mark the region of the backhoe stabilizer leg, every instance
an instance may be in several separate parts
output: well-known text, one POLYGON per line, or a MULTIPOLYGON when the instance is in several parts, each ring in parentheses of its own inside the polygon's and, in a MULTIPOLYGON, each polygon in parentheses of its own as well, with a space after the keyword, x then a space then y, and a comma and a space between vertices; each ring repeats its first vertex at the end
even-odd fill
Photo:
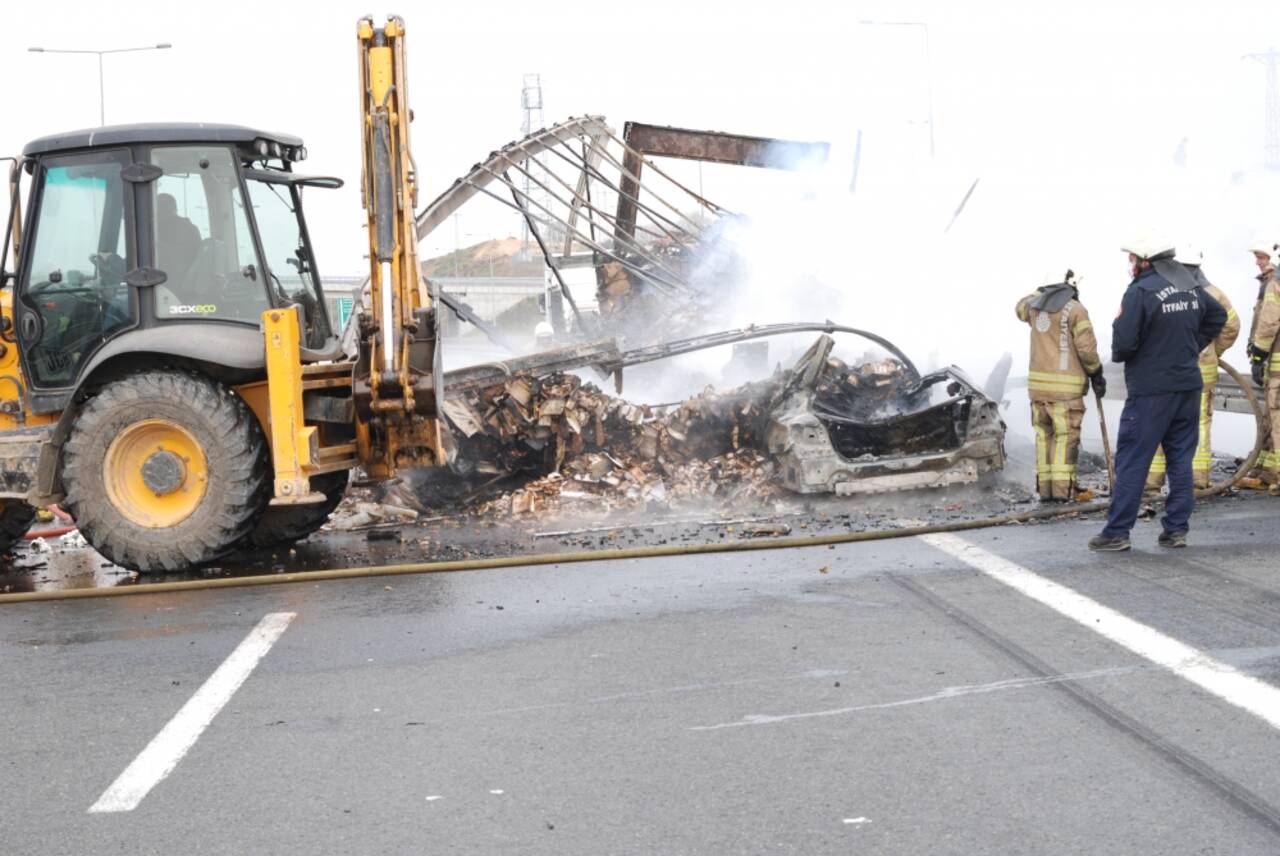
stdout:
POLYGON ((304 424, 302 366, 300 349, 301 327, 296 307, 267 310, 262 316, 268 384, 271 454, 274 472, 274 495, 269 503, 273 505, 291 505, 325 502, 325 494, 312 490, 307 470, 313 467, 319 456, 317 429, 304 424))

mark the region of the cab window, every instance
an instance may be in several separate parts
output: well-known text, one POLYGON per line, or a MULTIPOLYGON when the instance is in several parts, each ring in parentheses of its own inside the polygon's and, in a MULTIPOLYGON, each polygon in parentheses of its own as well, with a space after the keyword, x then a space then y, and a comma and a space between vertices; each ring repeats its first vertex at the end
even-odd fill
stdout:
POLYGON ((166 274, 166 282, 155 288, 157 318, 164 320, 223 319, 258 324, 263 311, 269 307, 267 284, 255 252, 233 155, 227 147, 160 147, 151 151, 151 162, 163 172, 152 184, 156 267, 166 274))
POLYGON ((265 258, 266 273, 279 305, 298 304, 301 308, 306 347, 321 349, 331 335, 322 295, 319 290, 314 263, 303 229, 301 217, 300 190, 285 183, 269 182, 255 179, 251 171, 246 183, 265 258))
POLYGON ((125 273, 134 266, 127 239, 125 189, 121 171, 131 160, 127 153, 119 150, 47 159, 39 175, 38 205, 32 236, 31 260, 20 287, 24 311, 34 314, 40 323, 22 329, 28 341, 29 369, 36 386, 54 388, 72 386, 82 365, 110 335, 132 326, 135 314, 129 287, 124 281, 125 273))

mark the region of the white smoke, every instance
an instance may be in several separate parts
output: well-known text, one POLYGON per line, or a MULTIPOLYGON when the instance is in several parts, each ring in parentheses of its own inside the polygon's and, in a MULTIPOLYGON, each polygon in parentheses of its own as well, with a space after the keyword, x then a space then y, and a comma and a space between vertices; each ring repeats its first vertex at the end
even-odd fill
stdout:
MULTIPOLYGON (((1022 164, 956 168, 922 165, 859 177, 857 194, 850 194, 850 160, 837 148, 825 164, 793 163, 783 179, 760 183, 721 230, 722 251, 736 256, 738 282, 699 282, 700 277, 723 276, 723 259, 693 276, 701 288, 733 295, 723 306, 722 327, 790 321, 833 321, 877 333, 900 346, 923 370, 955 363, 981 383, 1005 351, 1014 354, 1014 376, 1025 374, 1029 331, 1013 317, 1015 302, 1050 278, 1059 279, 1068 267, 1081 276, 1081 299, 1091 312, 1103 361, 1109 363, 1110 325, 1129 280, 1127 258, 1120 245, 1135 237, 1154 236, 1196 245, 1205 253, 1204 270, 1229 295, 1246 328, 1227 358, 1241 367, 1256 284, 1247 241, 1270 225, 1280 239, 1280 222, 1269 221, 1267 203, 1280 189, 1278 176, 1260 172, 1235 175, 1166 164, 1022 164), (947 232, 957 207, 976 177, 981 181, 947 232)), ((1253 428, 1220 419, 1220 442, 1231 451, 1245 452, 1253 428)), ((728 357, 721 351, 692 358, 684 368, 710 378, 728 357)), ((774 363, 808 344, 811 337, 772 346, 774 363)), ((850 343, 841 356, 861 354, 861 343, 850 343)), ((1015 429, 1025 420, 1016 412, 1008 420, 1015 429)))

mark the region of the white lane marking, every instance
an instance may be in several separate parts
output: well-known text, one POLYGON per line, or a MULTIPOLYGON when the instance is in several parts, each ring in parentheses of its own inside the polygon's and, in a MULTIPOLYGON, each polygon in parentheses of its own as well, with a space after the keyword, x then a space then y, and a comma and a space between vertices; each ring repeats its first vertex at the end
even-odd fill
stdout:
POLYGON ((1157 665, 1172 672, 1222 700, 1254 715, 1274 728, 1280 729, 1280 688, 1239 671, 1228 664, 1103 605, 1067 587, 1044 578, 1027 569, 953 535, 935 534, 920 536, 923 541, 1157 665))
POLYGON ((429 802, 438 800, 442 798, 442 795, 429 795, 425 797, 425 801, 429 802))
POLYGON ((500 795, 505 792, 501 789, 493 789, 488 792, 492 795, 500 795))
POLYGON ((870 818, 862 817, 855 818, 844 818, 842 822, 846 825, 863 825, 871 822, 870 818))
POLYGON ((1042 677, 1015 678, 981 684, 950 686, 932 694, 894 701, 777 715, 755 714, 745 716, 739 721, 702 726, 693 726, 689 730, 702 731, 770 724, 794 720, 837 716, 866 711, 921 704, 971 695, 1041 686, 1056 683, 1111 676, 1137 671, 1143 667, 1114 667, 1042 677))
POLYGON ((132 811, 156 784, 171 772, 296 616, 296 613, 273 613, 265 616, 207 680, 88 810, 91 814, 132 811))

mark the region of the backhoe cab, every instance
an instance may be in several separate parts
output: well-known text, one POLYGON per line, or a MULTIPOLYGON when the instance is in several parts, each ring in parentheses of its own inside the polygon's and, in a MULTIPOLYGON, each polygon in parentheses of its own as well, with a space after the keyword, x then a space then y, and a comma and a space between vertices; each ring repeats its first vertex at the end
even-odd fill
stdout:
POLYGON ((436 313, 418 264, 415 223, 416 173, 410 149, 404 22, 391 16, 382 27, 365 17, 357 23, 365 209, 370 246, 370 303, 357 317, 356 358, 347 362, 327 316, 302 208, 303 189, 341 187, 339 179, 300 175, 292 167, 306 156, 298 138, 229 125, 165 124, 109 127, 39 138, 13 163, 7 244, 13 246, 12 265, 0 277, 0 551, 22 536, 38 505, 61 501, 91 545, 117 564, 144 570, 177 569, 211 562, 242 546, 281 546, 319 529, 343 495, 350 470, 359 465, 372 478, 391 478, 399 468, 438 465, 446 455, 436 407, 441 395, 436 313), (28 203, 24 222, 19 202, 26 183, 28 203))
MULTIPOLYGON (((271 543, 301 537, 336 504, 353 460, 348 452, 311 471, 300 503, 267 505, 273 495, 271 401, 262 324, 269 323, 283 346, 294 328, 297 347, 286 358, 298 373, 341 354, 325 308, 301 203, 304 187, 339 187, 338 179, 307 177, 291 170, 306 155, 300 139, 236 126, 160 124, 110 127, 46 137, 28 143, 11 172, 11 201, 3 298, 3 343, 0 347, 0 547, 7 548, 25 530, 36 505, 63 500, 89 542, 115 562, 150 570, 209 562, 241 543, 271 543), (25 225, 18 200, 27 184, 25 225)), ((349 420, 309 430, 350 451, 355 429, 349 420)))

